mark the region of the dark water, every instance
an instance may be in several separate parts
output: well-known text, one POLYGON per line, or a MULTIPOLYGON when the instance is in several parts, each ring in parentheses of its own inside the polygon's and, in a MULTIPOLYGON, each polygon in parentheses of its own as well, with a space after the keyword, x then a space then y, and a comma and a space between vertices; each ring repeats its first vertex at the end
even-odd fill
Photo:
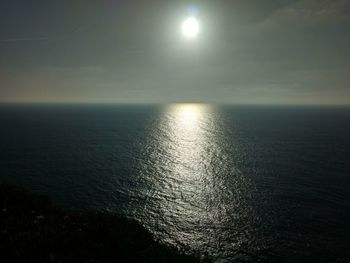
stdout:
POLYGON ((20 183, 37 192, 49 193, 60 205, 77 208, 88 207, 114 211, 137 219, 163 241, 193 249, 209 255, 218 262, 273 262, 350 262, 350 108, 312 107, 240 107, 197 105, 141 106, 82 105, 50 106, 46 105, 26 106, 2 105, 0 109, 0 181, 20 183))

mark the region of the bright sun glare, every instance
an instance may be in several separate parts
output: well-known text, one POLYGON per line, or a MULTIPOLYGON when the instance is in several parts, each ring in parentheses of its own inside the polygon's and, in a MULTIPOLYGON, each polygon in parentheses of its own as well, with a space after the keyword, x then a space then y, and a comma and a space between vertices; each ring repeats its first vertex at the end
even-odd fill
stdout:
POLYGON ((188 39, 192 39, 196 38, 200 31, 200 27, 199 22, 194 16, 186 18, 183 22, 181 28, 183 36, 188 39))

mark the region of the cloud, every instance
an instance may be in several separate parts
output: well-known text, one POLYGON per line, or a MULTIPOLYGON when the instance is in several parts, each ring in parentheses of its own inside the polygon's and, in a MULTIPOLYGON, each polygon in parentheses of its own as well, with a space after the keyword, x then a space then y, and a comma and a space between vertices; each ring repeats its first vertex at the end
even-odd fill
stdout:
POLYGON ((302 0, 286 6, 283 6, 275 11, 268 16, 261 22, 266 23, 273 21, 280 23, 287 24, 295 23, 296 24, 316 24, 340 22, 350 19, 350 0, 302 0))
POLYGON ((349 18, 350 12, 350 0, 304 0, 296 7, 305 14, 306 18, 313 19, 345 19, 349 18))
POLYGON ((25 42, 29 41, 30 42, 35 41, 33 42, 40 41, 46 41, 50 39, 46 37, 35 37, 33 38, 12 38, 4 39, 0 40, 0 42, 4 42, 2 43, 9 42, 25 42))

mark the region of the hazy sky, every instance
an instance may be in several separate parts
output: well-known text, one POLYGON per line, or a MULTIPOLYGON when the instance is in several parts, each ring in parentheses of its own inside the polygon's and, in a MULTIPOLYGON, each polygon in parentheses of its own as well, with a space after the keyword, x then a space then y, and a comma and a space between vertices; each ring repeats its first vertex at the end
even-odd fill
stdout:
POLYGON ((140 102, 144 103, 161 102, 267 103, 328 103, 350 104, 350 0, 212 0, 194 2, 169 0, 73 0, 0 0, 0 101, 51 102, 140 102), (180 32, 181 22, 188 16, 189 10, 195 10, 201 25, 201 34, 193 41, 185 40, 180 32))

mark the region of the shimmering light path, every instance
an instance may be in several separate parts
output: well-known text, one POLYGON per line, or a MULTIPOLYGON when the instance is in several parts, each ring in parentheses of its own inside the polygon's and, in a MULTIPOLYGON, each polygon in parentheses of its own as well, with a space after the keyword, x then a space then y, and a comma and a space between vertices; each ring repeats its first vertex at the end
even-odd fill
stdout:
MULTIPOLYGON (((222 230, 245 220, 244 226, 248 230, 251 210, 246 200, 247 191, 250 186, 242 175, 234 159, 239 153, 232 154, 232 149, 238 150, 238 141, 235 148, 228 148, 224 141, 217 136, 222 136, 221 126, 223 121, 217 114, 214 108, 207 105, 197 104, 176 104, 164 108, 161 117, 151 131, 150 140, 145 147, 144 157, 140 165, 144 176, 140 178, 140 195, 138 200, 146 200, 144 209, 151 212, 144 217, 139 219, 143 222, 147 222, 151 229, 164 239, 172 243, 178 243, 188 245, 198 250, 204 247, 217 249, 224 246, 221 240, 228 239, 232 233, 228 232, 224 233, 222 230), (148 160, 146 165, 143 160, 148 160)), ((232 231, 237 234, 241 229, 232 231)), ((140 211, 136 211, 136 216, 140 215, 140 211)))

